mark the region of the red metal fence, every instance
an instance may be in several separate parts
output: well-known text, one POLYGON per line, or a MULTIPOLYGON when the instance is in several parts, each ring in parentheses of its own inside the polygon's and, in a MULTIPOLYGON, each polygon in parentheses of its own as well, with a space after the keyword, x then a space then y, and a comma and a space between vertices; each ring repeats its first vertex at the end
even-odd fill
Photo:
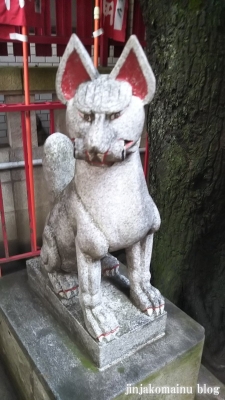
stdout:
MULTIPOLYGON (((57 56, 62 56, 71 34, 75 32, 79 37, 89 53, 91 55, 91 47, 93 44, 93 14, 94 4, 93 0, 84 0, 80 1, 72 0, 46 0, 44 19, 44 28, 29 28, 28 43, 35 43, 36 52, 36 56, 52 56, 52 50, 51 44, 57 44, 57 56)), ((130 18, 131 8, 132 5, 132 14, 134 17, 127 25, 127 38, 132 33, 136 34, 144 48, 145 44, 145 29, 141 12, 140 5, 138 0, 134 0, 134 3, 129 2, 128 18, 130 18)), ((109 53, 110 46, 114 46, 114 57, 119 57, 124 45, 123 43, 117 42, 102 35, 100 42, 100 65, 106 66, 109 53)), ((22 44, 12 40, 14 53, 15 56, 23 56, 22 44)), ((7 55, 7 43, 0 42, 0 55, 7 55)), ((18 33, 21 33, 21 28, 17 27, 18 33)))
MULTIPOLYGON (((2 192, 2 186, 0 180, 0 210, 2 231, 5 256, 4 258, 0 258, 0 271, 1 269, 1 264, 23 259, 39 255, 40 251, 39 249, 36 250, 35 242, 34 237, 34 222, 31 213, 31 194, 30 181, 28 176, 29 174, 28 156, 27 147, 26 134, 25 113, 27 112, 41 110, 49 110, 50 118, 50 134, 55 133, 54 114, 54 110, 59 109, 65 108, 65 106, 58 102, 40 102, 36 103, 32 103, 28 105, 22 104, 0 104, 0 112, 21 112, 21 123, 22 133, 23 147, 25 166, 26 183, 27 195, 28 209, 30 230, 30 235, 31 251, 26 253, 11 256, 9 255, 8 242, 7 232, 5 220, 4 204, 2 192)), ((1 270, 0 275, 1 277, 1 270)))
MULTIPOLYGON (((36 56, 52 56, 52 50, 51 44, 56 44, 58 57, 62 55, 66 45, 72 32, 76 32, 90 54, 93 41, 92 33, 93 31, 93 0, 84 0, 77 2, 70 0, 63 1, 61 0, 46 0, 46 10, 44 16, 44 29, 30 29, 28 39, 28 43, 35 43, 36 52, 36 56), (76 20, 72 18, 73 12, 76 16, 76 20)), ((9 256, 8 242, 1 182, 0 183, 0 211, 3 236, 3 241, 5 253, 5 257, 0 259, 0 277, 1 275, 1 264, 31 257, 39 255, 40 251, 36 245, 36 241, 35 222, 32 217, 31 196, 32 191, 30 185, 29 172, 29 164, 27 146, 27 139, 28 133, 25 118, 27 112, 39 110, 49 110, 50 114, 50 133, 54 133, 54 110, 66 107, 58 102, 51 102, 39 103, 26 104, 0 104, 0 112, 21 112, 21 120, 22 134, 26 179, 27 196, 30 230, 31 251, 23 254, 9 256)), ((127 32, 127 37, 132 32, 136 34, 144 47, 145 31, 140 8, 139 1, 135 0, 133 6, 133 21, 130 27, 131 32, 127 32)), ((100 64, 103 66, 107 65, 107 61, 110 46, 114 45, 114 57, 118 57, 123 49, 123 44, 104 37, 102 36, 100 42, 100 64)), ((22 44, 12 40, 14 49, 14 55, 18 56, 23 54, 22 49, 22 44)), ((7 43, 0 41, 0 55, 7 55, 7 43)), ((147 162, 147 153, 144 161, 147 162)), ((21 29, 17 28, 19 34, 21 29)))

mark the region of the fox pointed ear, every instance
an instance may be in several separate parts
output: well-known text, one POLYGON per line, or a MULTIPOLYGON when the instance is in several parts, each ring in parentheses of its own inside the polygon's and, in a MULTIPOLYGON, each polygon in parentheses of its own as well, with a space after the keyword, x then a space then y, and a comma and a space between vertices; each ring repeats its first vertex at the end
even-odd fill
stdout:
POLYGON ((68 43, 60 63, 59 66, 56 77, 56 92, 59 99, 62 103, 66 104, 68 100, 74 97, 76 91, 79 85, 84 82, 96 79, 98 75, 98 72, 94 66, 92 61, 89 55, 81 42, 78 37, 73 33, 68 43))
POLYGON ((115 79, 129 82, 132 87, 133 95, 139 97, 143 102, 144 105, 150 102, 154 96, 156 83, 155 82, 155 77, 144 52, 136 36, 132 35, 129 39, 125 46, 121 55, 114 68, 110 74, 111 77, 115 79))

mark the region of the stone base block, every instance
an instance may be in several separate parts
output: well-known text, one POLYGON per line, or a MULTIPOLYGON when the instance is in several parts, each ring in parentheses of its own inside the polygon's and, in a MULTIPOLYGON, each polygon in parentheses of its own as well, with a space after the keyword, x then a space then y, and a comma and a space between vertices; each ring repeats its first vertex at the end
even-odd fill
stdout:
POLYGON ((141 347, 161 337, 165 334, 167 312, 155 318, 147 316, 141 312, 135 307, 124 293, 106 278, 102 278, 102 299, 103 303, 107 309, 115 314, 119 324, 119 331, 115 339, 109 342, 104 342, 100 343, 92 338, 86 329, 83 316, 78 297, 75 297, 72 305, 65 306, 53 291, 49 285, 49 281, 43 275, 40 269, 40 258, 35 258, 27 261, 28 281, 32 288, 44 302, 60 323, 68 329, 70 333, 82 346, 98 367, 103 368, 122 358, 131 354, 141 347))
POLYGON ((0 282, 0 354, 3 358, 17 387, 17 392, 24 400, 48 400, 52 399, 63 400, 89 400, 130 399, 135 400, 139 399, 170 400, 194 400, 204 338, 204 329, 170 302, 165 302, 168 315, 167 321, 166 334, 158 340, 141 348, 132 355, 103 370, 99 370, 94 364, 84 353, 82 348, 76 342, 71 340, 63 328, 48 311, 40 300, 29 287, 26 272, 22 271, 2 278, 0 282), (175 390, 180 391, 179 387, 189 388, 189 394, 170 393, 175 390), (152 395, 143 393, 145 389, 154 390, 152 395), (137 391, 143 391, 141 396, 137 391))
POLYGON ((2 365, 0 361, 0 399, 3 400, 18 400, 17 396, 16 396, 9 379, 8 378, 2 365))

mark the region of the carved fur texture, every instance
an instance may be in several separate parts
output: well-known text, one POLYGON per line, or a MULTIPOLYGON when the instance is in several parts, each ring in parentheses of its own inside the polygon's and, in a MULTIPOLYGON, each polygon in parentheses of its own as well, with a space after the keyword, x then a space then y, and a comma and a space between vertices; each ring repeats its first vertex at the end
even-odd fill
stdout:
POLYGON ((130 37, 115 67, 109 75, 100 75, 78 37, 74 34, 69 41, 57 73, 56 88, 59 99, 67 106, 66 117, 70 137, 74 140, 75 170, 73 161, 72 145, 67 137, 57 132, 47 139, 45 146, 44 169, 55 203, 47 219, 43 237, 43 246, 41 251, 42 267, 48 274, 54 289, 60 296, 68 299, 76 295, 79 287, 79 298, 88 332, 97 340, 112 340, 118 331, 119 327, 115 316, 101 300, 101 275, 119 275, 119 263, 109 252, 126 248, 127 263, 130 286, 130 297, 135 306, 153 318, 164 311, 164 300, 160 293, 150 284, 150 266, 154 232, 158 230, 160 225, 160 217, 157 208, 148 192, 141 163, 138 146, 145 119, 144 106, 153 98, 155 89, 155 78, 147 59, 136 37, 130 37), (71 277, 69 285, 68 280, 67 274, 71 277))

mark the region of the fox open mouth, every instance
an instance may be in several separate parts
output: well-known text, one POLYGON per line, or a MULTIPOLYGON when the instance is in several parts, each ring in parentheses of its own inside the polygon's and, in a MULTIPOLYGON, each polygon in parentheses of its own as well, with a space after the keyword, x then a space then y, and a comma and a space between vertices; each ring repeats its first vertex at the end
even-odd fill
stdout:
POLYGON ((121 139, 117 141, 115 145, 110 148, 104 153, 99 153, 88 151, 84 148, 84 144, 83 139, 77 138, 74 142, 74 157, 77 159, 81 159, 87 161, 91 165, 96 166, 107 167, 111 166, 115 163, 125 160, 129 154, 133 152, 132 149, 135 145, 137 143, 133 141, 123 140, 121 139))

